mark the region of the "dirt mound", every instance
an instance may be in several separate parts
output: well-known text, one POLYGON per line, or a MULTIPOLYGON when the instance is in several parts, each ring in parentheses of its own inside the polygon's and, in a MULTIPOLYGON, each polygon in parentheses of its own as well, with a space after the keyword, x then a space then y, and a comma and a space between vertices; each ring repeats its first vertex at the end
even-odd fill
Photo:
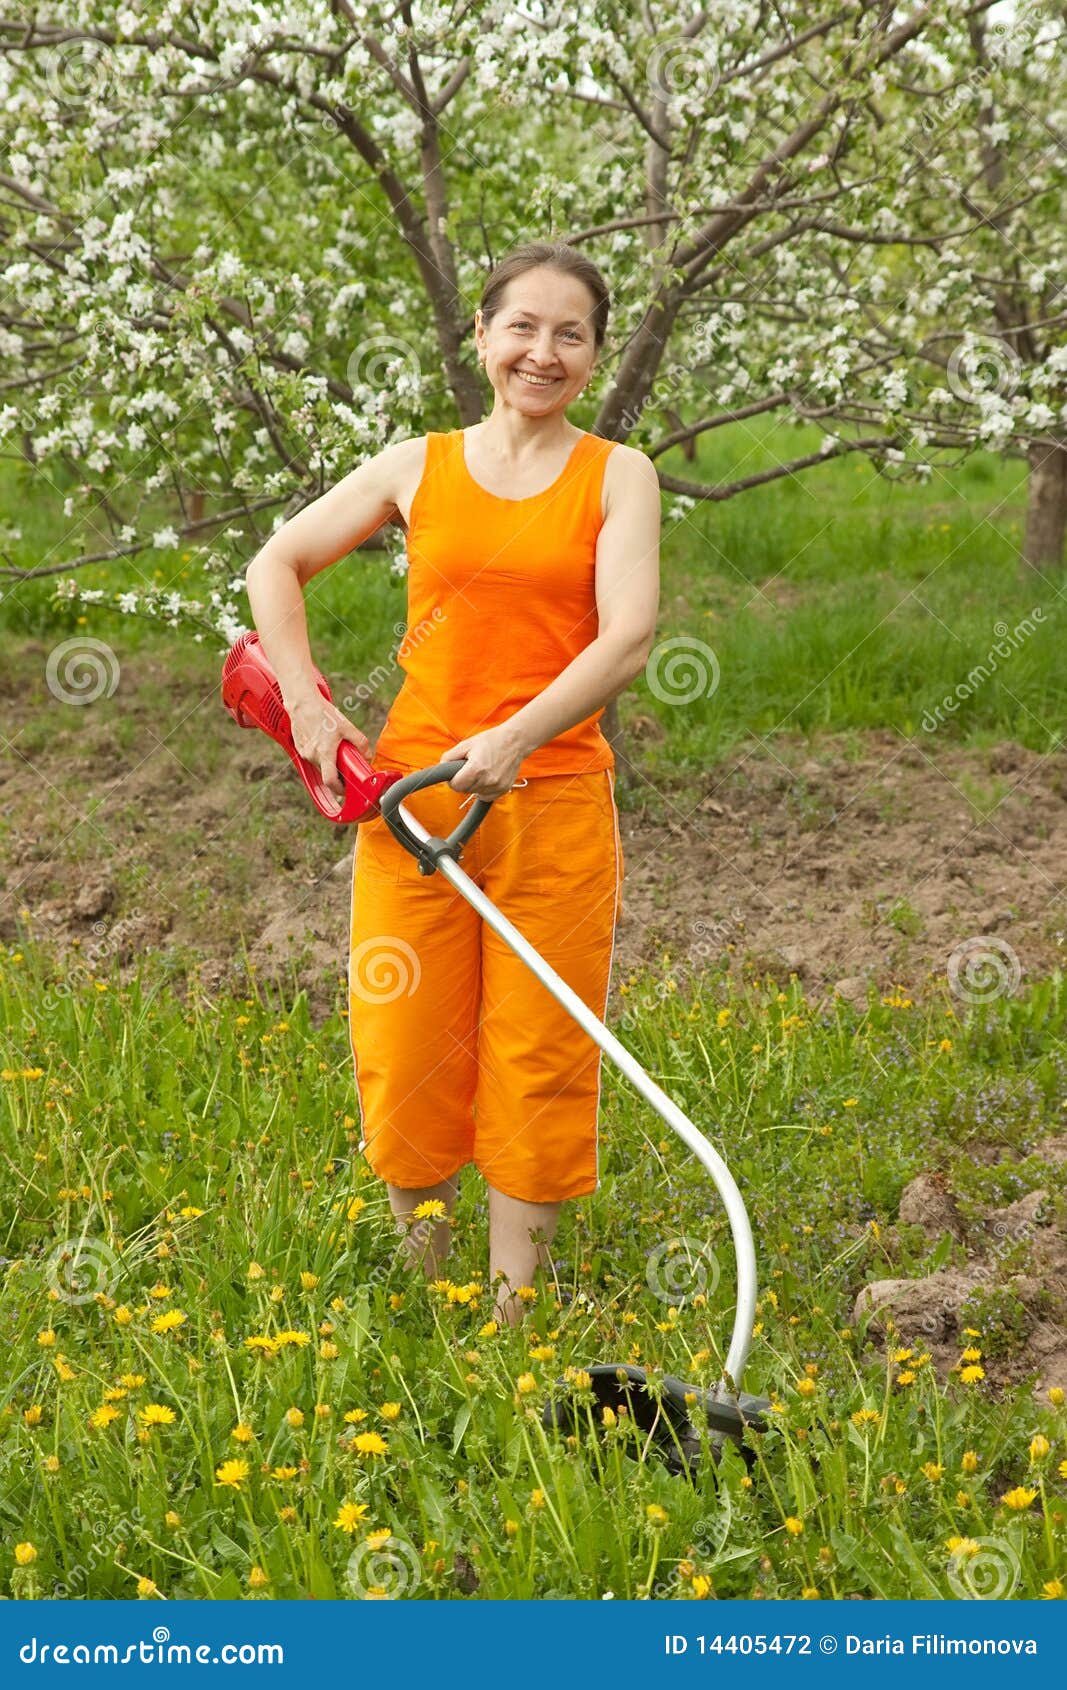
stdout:
MULTIPOLYGON (((982 1305, 982 1293, 994 1291, 1001 1300, 996 1315, 998 1325, 1014 1321, 1013 1341, 1002 1355, 983 1353, 982 1365, 995 1381, 1009 1381, 1036 1373, 1035 1391, 1041 1395, 1051 1386, 1067 1387, 1067 1236, 1058 1218, 1056 1202, 1043 1187, 1034 1188, 1010 1204, 985 1210, 965 1224, 941 1180, 923 1175, 910 1182, 901 1196, 898 1222, 921 1227, 932 1244, 948 1233, 966 1246, 967 1265, 949 1267, 920 1278, 889 1278, 867 1284, 856 1298, 854 1321, 870 1318, 869 1331, 898 1342, 918 1340, 931 1354, 933 1364, 943 1378, 959 1365, 960 1352, 972 1341, 965 1335, 969 1311, 982 1305)), ((1067 1135, 1044 1139, 1035 1153, 1056 1169, 1067 1159, 1067 1135)))

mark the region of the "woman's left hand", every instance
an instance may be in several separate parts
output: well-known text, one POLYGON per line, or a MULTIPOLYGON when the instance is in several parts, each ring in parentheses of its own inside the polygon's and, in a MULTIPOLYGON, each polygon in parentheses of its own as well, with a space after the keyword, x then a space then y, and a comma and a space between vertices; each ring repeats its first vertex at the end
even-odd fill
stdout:
POLYGON ((530 749, 517 742, 515 734, 505 724, 463 739, 456 743, 440 758, 441 762, 464 758, 466 763, 449 784, 453 790, 474 793, 477 797, 488 801, 505 795, 514 784, 520 767, 530 749))

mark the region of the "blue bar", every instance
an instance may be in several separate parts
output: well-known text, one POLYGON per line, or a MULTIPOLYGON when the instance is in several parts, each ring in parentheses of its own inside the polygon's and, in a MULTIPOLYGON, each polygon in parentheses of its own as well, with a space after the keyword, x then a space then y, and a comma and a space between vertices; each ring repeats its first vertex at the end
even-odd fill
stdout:
POLYGON ((502 1683, 543 1686, 646 1685, 654 1673, 657 1686, 719 1684, 725 1674, 740 1687, 846 1683, 943 1683, 948 1676, 974 1684, 1054 1683, 1064 1652, 1067 1606, 1063 1601, 613 1602, 234 1601, 66 1602, 0 1602, 0 1684, 98 1682, 106 1673, 122 1682, 205 1680, 307 1685, 311 1675, 337 1671, 340 1683, 404 1688, 417 1681, 472 1690, 490 1672, 502 1683))

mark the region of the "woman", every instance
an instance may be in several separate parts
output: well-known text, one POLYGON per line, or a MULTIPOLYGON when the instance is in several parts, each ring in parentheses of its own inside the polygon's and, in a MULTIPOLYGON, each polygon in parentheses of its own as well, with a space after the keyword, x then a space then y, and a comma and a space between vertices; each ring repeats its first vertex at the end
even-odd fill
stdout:
MULTIPOLYGON (((596 266, 568 246, 531 243, 506 256, 487 279, 475 320, 476 350, 494 395, 491 414, 476 426, 401 441, 365 463, 281 528, 251 563, 246 577, 253 616, 291 717, 295 743, 338 794, 337 746, 349 738, 370 758, 368 738, 317 693, 301 589, 398 512, 408 527, 408 623, 398 660, 406 675, 374 750, 374 767, 404 771, 462 758, 456 777, 412 797, 411 812, 435 836, 449 834, 474 795, 495 802, 463 851, 463 868, 601 1019, 605 1014, 623 868, 610 748, 597 723, 603 709, 643 668, 654 639, 658 599, 659 488, 653 464, 643 453, 577 429, 565 411, 587 386, 605 337, 610 295, 596 266)), ((473 1159, 489 1186, 490 1266, 500 1320, 517 1323, 538 1262, 547 1270, 561 1202, 597 1189, 600 1050, 440 872, 425 877, 381 817, 358 827, 351 906, 350 1028, 365 1155, 384 1182, 399 1226, 435 1199, 420 1247, 425 1273, 434 1278, 446 1254, 459 1170, 473 1159)))

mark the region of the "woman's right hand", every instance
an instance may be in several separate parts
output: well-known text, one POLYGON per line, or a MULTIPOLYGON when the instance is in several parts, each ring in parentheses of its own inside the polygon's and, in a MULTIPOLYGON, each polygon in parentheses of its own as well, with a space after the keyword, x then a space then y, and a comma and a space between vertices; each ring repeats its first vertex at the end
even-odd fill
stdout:
POLYGON ((299 754, 319 769, 324 785, 339 801, 344 795, 343 781, 338 771, 337 760, 338 747, 342 740, 351 741, 369 762, 371 754, 370 743, 365 734, 351 722, 317 690, 287 705, 294 745, 299 754))

